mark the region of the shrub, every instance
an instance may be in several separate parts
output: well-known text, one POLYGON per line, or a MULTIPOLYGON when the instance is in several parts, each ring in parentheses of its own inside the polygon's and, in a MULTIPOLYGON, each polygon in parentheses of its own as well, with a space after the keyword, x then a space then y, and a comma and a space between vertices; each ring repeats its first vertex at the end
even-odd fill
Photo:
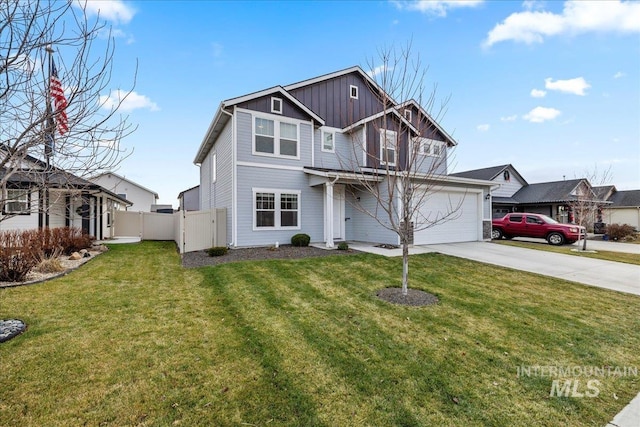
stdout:
POLYGON ((337 249, 345 251, 349 249, 349 247, 347 243, 345 242, 340 242, 338 245, 337 249))
POLYGON ((213 247, 208 249, 207 251, 208 255, 212 257, 217 256, 222 256, 227 254, 228 250, 228 248, 223 246, 219 246, 217 247, 213 247))
POLYGON ((302 247, 303 246, 308 246, 310 242, 310 236, 306 234, 302 233, 298 233, 300 234, 295 234, 291 239, 291 244, 294 246, 302 247))
POLYGON ((630 225, 626 224, 611 224, 607 226, 607 232, 610 240, 624 240, 628 236, 634 236, 635 232, 634 228, 630 225))
POLYGON ((61 272, 65 270, 65 268, 62 264, 59 258, 50 258, 44 259, 36 266, 36 270, 41 273, 56 273, 61 272))
POLYGON ((39 246, 30 245, 33 235, 31 231, 22 231, 11 230, 0 232, 0 281, 6 281, 17 282, 24 281, 27 275, 38 262, 38 253, 40 250, 39 246))

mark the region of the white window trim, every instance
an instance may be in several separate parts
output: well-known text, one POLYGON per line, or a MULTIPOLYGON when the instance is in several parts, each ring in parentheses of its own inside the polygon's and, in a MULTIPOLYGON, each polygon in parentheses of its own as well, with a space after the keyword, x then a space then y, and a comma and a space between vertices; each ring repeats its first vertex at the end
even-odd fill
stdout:
POLYGON ((324 152, 331 153, 335 153, 335 148, 336 142, 335 138, 336 132, 334 131, 326 130, 322 130, 321 133, 321 151, 324 152), (329 134, 332 135, 332 148, 330 149, 325 148, 325 134, 329 134))
POLYGON ((301 146, 300 139, 300 133, 301 131, 300 126, 302 122, 294 120, 288 120, 282 117, 264 114, 252 114, 251 123, 252 121, 252 155, 266 157, 299 160, 300 158, 300 150, 301 146), (256 151, 256 131, 255 126, 256 118, 274 121, 274 154, 256 151), (286 123, 296 125, 296 144, 297 142, 296 151, 296 156, 284 155, 280 154, 280 123, 286 123))
POLYGON ((442 156, 443 152, 443 148, 445 147, 445 142, 428 138, 415 138, 419 145, 418 154, 425 156, 434 157, 438 157, 442 156), (439 153, 434 155, 433 149, 437 145, 439 153))
POLYGON ((408 109, 405 109, 404 111, 404 115, 405 119, 407 119, 410 123, 412 120, 412 110, 408 109))
POLYGON ((4 205, 2 207, 2 213, 8 215, 30 215, 31 213, 30 205, 31 201, 31 194, 29 190, 23 189, 7 189, 6 197, 4 201, 4 205), (9 202, 24 203, 24 209, 19 210, 15 211, 7 209, 9 202), (19 192, 20 197, 11 197, 8 192, 19 192))
POLYGON ((359 87, 354 85, 350 85, 349 90, 349 94, 351 99, 358 99, 359 97, 359 87), (355 88, 355 93, 354 91, 355 88))
POLYGON ((380 162, 381 165, 396 166, 398 153, 397 152, 398 141, 397 140, 398 136, 396 131, 385 129, 380 129, 380 162), (384 152, 385 146, 389 151, 393 149, 394 155, 394 162, 386 162, 384 156, 384 152), (393 135, 394 142, 391 148, 386 147, 386 140, 388 139, 388 135, 393 135))
POLYGON ((283 101, 281 98, 275 97, 271 97, 271 112, 277 114, 282 114, 283 112, 283 101), (275 108, 277 103, 279 103, 280 107, 279 109, 275 108))
POLYGON ((273 189, 261 188, 252 188, 252 204, 253 226, 253 231, 263 231, 286 230, 301 230, 301 209, 302 205, 301 200, 301 191, 299 190, 273 189), (257 220, 256 197, 256 193, 272 193, 275 197, 274 227, 257 227, 257 220), (281 212, 281 194, 296 194, 298 199, 297 201, 298 205, 297 214, 297 226, 280 226, 281 218, 280 214, 281 212))
POLYGON ((211 159, 211 182, 214 183, 217 181, 217 153, 213 151, 211 159))

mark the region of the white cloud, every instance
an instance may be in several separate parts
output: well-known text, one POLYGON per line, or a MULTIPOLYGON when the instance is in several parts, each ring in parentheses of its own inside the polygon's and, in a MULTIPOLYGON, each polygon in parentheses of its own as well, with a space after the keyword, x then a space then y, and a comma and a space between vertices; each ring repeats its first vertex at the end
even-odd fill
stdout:
POLYGON ((536 107, 528 113, 522 116, 522 118, 530 122, 535 123, 541 123, 549 120, 553 120, 561 114, 561 111, 554 108, 536 107))
POLYGON ((127 93, 126 91, 118 90, 114 90, 108 95, 100 95, 100 103, 103 108, 112 109, 117 107, 119 111, 128 112, 138 109, 147 109, 151 111, 158 111, 161 109, 147 97, 134 92, 127 93))
POLYGON ((418 11, 423 13, 440 17, 446 17, 448 10, 458 8, 475 7, 482 3, 485 0, 416 0, 414 1, 393 1, 397 8, 413 11, 418 11))
POLYGON ((530 96, 536 98, 540 98, 545 97, 547 92, 543 90, 536 89, 532 89, 530 93, 530 96))
POLYGON ((626 76, 626 73, 619 71, 615 73, 613 77, 614 79, 618 79, 626 76))
MULTIPOLYGON (((565 1, 563 10, 560 15, 545 11, 536 11, 528 10, 511 14, 502 23, 498 24, 489 32, 483 46, 489 47, 496 43, 511 40, 528 44, 543 42, 545 37, 567 34, 572 35, 589 32, 602 32, 635 33, 640 32, 640 2, 622 1, 574 1, 565 1)), ((528 8, 526 2, 524 8, 528 8)))
POLYGON ((89 14, 98 15, 102 18, 113 22, 126 24, 132 19, 135 14, 135 10, 129 5, 120 0, 77 0, 76 4, 81 8, 85 8, 89 14))
POLYGON ((517 120, 517 115, 512 115, 510 116, 504 116, 499 119, 503 122, 512 122, 516 120, 517 120))
POLYGON ((572 79, 564 80, 559 80, 553 81, 553 78, 545 78, 545 88, 549 90, 554 90, 566 93, 569 93, 582 96, 586 95, 584 91, 592 86, 586 82, 586 80, 582 77, 572 79))
POLYGON ((488 124, 479 124, 476 129, 479 131, 484 132, 488 131, 490 129, 490 125, 488 124))

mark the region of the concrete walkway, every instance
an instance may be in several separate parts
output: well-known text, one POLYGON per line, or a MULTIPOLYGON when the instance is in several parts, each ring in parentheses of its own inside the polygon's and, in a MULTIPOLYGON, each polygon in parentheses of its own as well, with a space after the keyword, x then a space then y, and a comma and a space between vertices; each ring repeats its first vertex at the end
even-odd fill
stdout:
MULTIPOLYGON (((484 242, 461 243, 415 246, 410 249, 410 254, 435 252, 548 276, 561 278, 581 283, 636 295, 640 295, 640 266, 569 255, 484 242)), ((609 423, 604 427, 640 427, 640 393, 609 423)), ((587 241, 587 249, 640 253, 640 245, 636 245, 601 241, 587 241)), ((349 245, 354 249, 386 256, 402 256, 402 249, 390 249, 378 248, 371 244, 354 242, 349 245)))

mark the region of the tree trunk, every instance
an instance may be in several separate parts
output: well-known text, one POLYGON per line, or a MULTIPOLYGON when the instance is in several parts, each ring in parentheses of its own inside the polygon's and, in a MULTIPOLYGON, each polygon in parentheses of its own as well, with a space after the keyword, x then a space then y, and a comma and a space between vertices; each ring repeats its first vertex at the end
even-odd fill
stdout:
POLYGON ((405 296, 408 294, 409 270, 409 244, 407 239, 403 239, 402 247, 403 259, 403 265, 402 288, 402 295, 405 296))

